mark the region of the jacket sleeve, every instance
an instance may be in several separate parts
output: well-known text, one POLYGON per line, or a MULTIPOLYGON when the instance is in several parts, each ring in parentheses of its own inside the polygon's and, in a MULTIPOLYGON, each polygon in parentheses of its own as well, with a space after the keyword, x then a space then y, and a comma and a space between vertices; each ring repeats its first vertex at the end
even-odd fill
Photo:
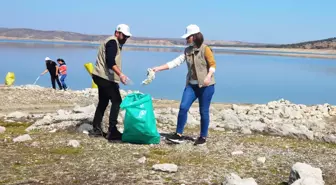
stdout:
POLYGON ((185 62, 186 58, 185 59, 185 54, 182 54, 178 56, 178 57, 171 61, 167 63, 167 64, 169 68, 170 69, 174 68, 180 65, 185 62))
POLYGON ((214 56, 212 50, 211 51, 210 47, 206 47, 205 50, 205 58, 208 63, 209 67, 209 70, 215 72, 216 68, 216 62, 214 58, 214 56))
POLYGON ((115 58, 117 54, 118 48, 117 44, 115 40, 111 40, 106 43, 105 51, 106 53, 106 63, 109 69, 112 69, 113 66, 116 65, 115 58))

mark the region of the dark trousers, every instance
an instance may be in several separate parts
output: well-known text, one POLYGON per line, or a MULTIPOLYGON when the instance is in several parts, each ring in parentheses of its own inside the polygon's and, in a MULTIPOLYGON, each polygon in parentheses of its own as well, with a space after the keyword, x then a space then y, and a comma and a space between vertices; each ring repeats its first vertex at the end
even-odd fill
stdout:
POLYGON ((105 110, 108 105, 109 101, 111 101, 112 105, 110 110, 109 123, 109 132, 113 131, 116 127, 120 106, 122 100, 119 89, 119 84, 104 79, 94 75, 92 75, 93 80, 96 84, 98 87, 98 96, 99 100, 98 104, 93 121, 93 126, 94 130, 102 130, 102 129, 101 125, 105 110))
POLYGON ((51 81, 53 90, 54 89, 56 89, 55 81, 56 81, 60 90, 62 89, 62 86, 58 77, 58 76, 51 74, 50 73, 51 77, 51 81))

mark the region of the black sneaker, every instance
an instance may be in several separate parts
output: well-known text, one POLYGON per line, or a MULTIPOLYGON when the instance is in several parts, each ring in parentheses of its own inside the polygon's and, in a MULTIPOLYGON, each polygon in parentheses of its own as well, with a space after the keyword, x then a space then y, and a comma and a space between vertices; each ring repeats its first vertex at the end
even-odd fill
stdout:
POLYGON ((201 145, 206 144, 206 139, 202 137, 200 137, 195 141, 194 145, 196 146, 197 145, 201 145))
POLYGON ((167 140, 177 144, 180 144, 184 142, 183 136, 181 136, 176 133, 175 134, 169 137, 167 137, 167 140))
POLYGON ((91 129, 93 130, 89 130, 89 136, 94 137, 105 137, 106 134, 101 130, 99 129, 91 129))
POLYGON ((106 137, 107 140, 109 141, 122 140, 122 133, 120 133, 117 129, 113 129, 113 131, 109 132, 107 136, 106 137))

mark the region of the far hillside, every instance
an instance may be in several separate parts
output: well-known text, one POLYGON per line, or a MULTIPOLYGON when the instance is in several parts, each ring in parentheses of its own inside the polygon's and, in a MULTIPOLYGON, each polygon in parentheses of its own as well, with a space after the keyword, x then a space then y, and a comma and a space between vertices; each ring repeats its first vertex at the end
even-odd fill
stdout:
MULTIPOLYGON (((97 43, 102 41, 110 35, 94 35, 86 34, 64 31, 46 31, 23 28, 0 28, 0 39, 23 40, 38 40, 59 41, 82 42, 92 42, 97 43)), ((263 47, 270 48, 288 48, 311 49, 336 49, 336 37, 326 39, 310 41, 288 44, 275 44, 253 43, 237 41, 210 40, 206 40, 205 43, 211 46, 224 47, 248 47, 259 48, 263 47)), ((130 44, 153 45, 162 46, 168 46, 185 45, 185 40, 178 38, 161 38, 139 37, 133 37, 127 42, 130 44)))

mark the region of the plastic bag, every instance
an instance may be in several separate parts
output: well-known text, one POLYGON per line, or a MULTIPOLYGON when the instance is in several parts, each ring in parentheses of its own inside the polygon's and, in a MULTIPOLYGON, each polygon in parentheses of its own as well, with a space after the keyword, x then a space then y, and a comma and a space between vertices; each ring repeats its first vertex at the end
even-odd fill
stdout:
POLYGON ((152 103, 152 99, 150 95, 146 94, 136 93, 131 93, 125 97, 120 105, 121 109, 126 110, 124 121, 124 131, 122 137, 122 141, 125 142, 139 144, 156 144, 160 143, 160 135, 157 130, 155 116, 152 103))
POLYGON ((8 72, 5 78, 5 85, 10 86, 14 84, 15 80, 15 74, 12 72, 8 72))
POLYGON ((151 83, 155 78, 155 73, 152 69, 148 68, 147 71, 147 79, 143 80, 142 83, 143 84, 147 85, 151 83))
MULTIPOLYGON (((92 75, 92 74, 94 67, 92 63, 88 63, 84 64, 84 66, 89 74, 92 75)), ((95 84, 93 80, 92 81, 92 88, 98 88, 96 84, 95 84)))

